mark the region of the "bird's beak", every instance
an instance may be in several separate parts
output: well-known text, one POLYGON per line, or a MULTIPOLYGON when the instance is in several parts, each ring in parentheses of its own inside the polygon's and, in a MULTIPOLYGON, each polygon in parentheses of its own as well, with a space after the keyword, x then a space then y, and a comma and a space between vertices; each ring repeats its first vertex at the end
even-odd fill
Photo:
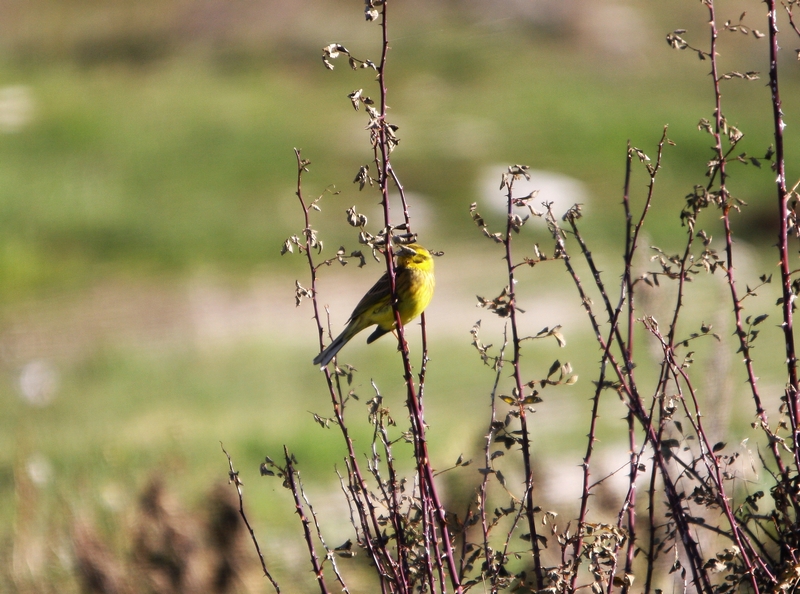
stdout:
POLYGON ((412 256, 417 254, 416 250, 407 246, 403 245, 398 245, 395 254, 398 255, 412 256))

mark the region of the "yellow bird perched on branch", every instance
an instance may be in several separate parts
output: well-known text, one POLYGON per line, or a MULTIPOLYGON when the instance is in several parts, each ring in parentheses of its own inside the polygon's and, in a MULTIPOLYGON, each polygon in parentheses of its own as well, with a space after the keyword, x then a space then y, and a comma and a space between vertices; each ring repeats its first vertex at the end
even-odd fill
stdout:
MULTIPOLYGON (((421 314, 431 301, 435 283, 433 258, 429 251, 417 243, 396 247, 395 285, 398 302, 397 306, 402 323, 406 324, 421 314)), ((313 360, 314 364, 323 367, 329 363, 342 347, 361 331, 373 325, 378 326, 367 339, 368 345, 395 328, 396 322, 391 303, 391 289, 389 276, 386 272, 364 296, 355 308, 344 331, 313 360)))

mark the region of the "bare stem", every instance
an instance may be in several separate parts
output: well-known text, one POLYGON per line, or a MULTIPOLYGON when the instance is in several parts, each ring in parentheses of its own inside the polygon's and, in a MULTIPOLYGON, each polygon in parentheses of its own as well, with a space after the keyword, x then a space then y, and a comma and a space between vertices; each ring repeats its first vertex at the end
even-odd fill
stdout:
POLYGON ((797 358, 794 341, 793 322, 794 295, 792 291, 789 255, 788 234, 790 212, 789 207, 789 194, 786 183, 784 141, 783 132, 785 127, 779 90, 778 67, 778 38, 777 15, 775 0, 764 0, 768 7, 770 56, 769 83, 772 97, 773 119, 774 124, 776 184, 779 210, 779 229, 778 246, 782 285, 782 306, 783 322, 781 326, 784 334, 788 380, 786 390, 786 398, 790 413, 790 421, 793 432, 792 444, 796 468, 800 468, 800 447, 798 440, 800 405, 798 394, 797 358))
POLYGON ((319 586, 321 594, 329 594, 324 578, 323 570, 315 550, 313 538, 310 528, 310 522, 305 514, 298 477, 297 478, 292 459, 285 445, 284 448, 284 454, 286 465, 286 479, 288 483, 294 499, 296 508, 296 512, 300 518, 303 528, 305 541, 307 545, 314 574, 319 586))
MULTIPOLYGON (((678 529, 684 549, 689 560, 695 585, 701 592, 711 592, 712 588, 707 571, 704 567, 704 561, 684 515, 681 498, 670 476, 666 460, 659 446, 660 442, 652 425, 651 418, 646 411, 636 383, 632 381, 628 372, 624 370, 608 348, 608 342, 604 339, 591 306, 591 302, 585 292, 581 281, 572 265, 564 241, 564 234, 551 215, 549 223, 561 257, 581 297, 582 304, 586 310, 595 332, 595 336, 604 352, 608 352, 608 359, 619 381, 620 389, 624 392, 628 405, 640 423, 645 432, 645 437, 653 447, 655 461, 664 482, 664 487, 671 513, 678 529)), ((607 303, 609 298, 604 294, 603 300, 607 303)), ((599 273, 595 272, 595 281, 599 278, 599 273)), ((604 293, 605 291, 601 284, 598 288, 604 293)))
POLYGON ((513 178, 507 184, 507 224, 503 241, 507 266, 509 310, 509 317, 512 336, 512 357, 513 375, 516 393, 519 404, 518 409, 521 427, 521 444, 525 476, 525 509, 530 535, 531 548, 534 562, 534 567, 537 589, 541 590, 544 586, 544 576, 541 561, 541 554, 535 519, 533 497, 533 474, 531 462, 530 435, 527 420, 527 407, 523 393, 524 389, 521 372, 521 343, 518 327, 515 294, 516 281, 515 277, 512 254, 512 237, 513 229, 512 225, 513 209, 513 178))
MULTIPOLYGON (((446 513, 435 486, 434 476, 428 452, 422 405, 414 382, 407 343, 404 334, 404 329, 398 308, 395 271, 390 238, 386 237, 386 267, 389 278, 398 339, 398 347, 401 353, 405 381, 407 389, 407 405, 410 415, 415 448, 415 456, 420 477, 420 494, 423 517, 431 516, 436 519, 442 537, 433 541, 435 549, 435 559, 445 558, 451 583, 456 593, 462 592, 459 573, 455 560, 452 540, 446 520, 446 513)), ((378 181, 381 193, 385 227, 388 234, 391 227, 389 195, 389 179, 398 180, 390 164, 391 145, 387 119, 387 98, 386 69, 389 46, 387 12, 389 1, 385 0, 382 5, 381 17, 382 47, 380 63, 378 67, 378 82, 380 89, 380 121, 376 157, 378 161, 379 177, 378 181)), ((403 199, 404 213, 407 219, 407 207, 403 199)), ((423 351, 423 361, 427 361, 427 354, 423 351)), ((425 321, 423 316, 422 323, 424 328, 425 321)))
MULTIPOLYGON (((344 409, 342 393, 337 374, 335 383, 327 366, 324 371, 327 386, 335 418, 347 448, 347 469, 352 478, 350 482, 356 486, 351 489, 351 494, 359 516, 359 521, 363 534, 363 544, 378 569, 381 576, 387 576, 395 581, 394 564, 383 540, 377 537, 381 532, 374 504, 367 495, 368 487, 358 464, 353 442, 344 419, 344 409)), ((309 216, 311 208, 305 199, 302 188, 302 177, 310 162, 303 159, 299 150, 295 149, 297 164, 296 193, 304 214, 304 226, 305 243, 302 249, 306 256, 311 281, 310 286, 311 299, 318 335, 320 352, 323 348, 325 332, 320 311, 316 286, 317 268, 313 259, 312 229, 309 216)), ((382 588, 386 587, 382 579, 382 588)))
POLYGON ((487 510, 488 488, 490 474, 489 470, 492 466, 491 447, 497 430, 496 403, 497 390, 501 379, 501 374, 503 367, 503 358, 508 342, 507 338, 508 328, 507 324, 504 328, 504 339, 497 360, 494 384, 491 393, 491 411, 490 424, 485 438, 484 453, 484 461, 485 465, 478 496, 478 505, 481 522, 486 572, 489 576, 490 592, 494 594, 498 593, 498 578, 499 568, 493 559, 489 542, 489 524, 487 520, 487 510))
POLYGON ((247 528, 259 558, 264 575, 268 578, 277 593, 280 594, 280 587, 268 570, 264 556, 259 545, 253 529, 251 526, 244 510, 243 497, 243 484, 238 473, 234 468, 232 458, 221 443, 221 447, 223 452, 227 458, 229 465, 229 482, 234 483, 237 491, 239 503, 239 513, 243 520, 247 528))

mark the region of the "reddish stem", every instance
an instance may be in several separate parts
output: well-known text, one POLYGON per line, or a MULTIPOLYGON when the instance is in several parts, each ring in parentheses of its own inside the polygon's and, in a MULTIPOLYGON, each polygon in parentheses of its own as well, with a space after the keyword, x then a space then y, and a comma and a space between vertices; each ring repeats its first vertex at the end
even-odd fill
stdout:
POLYGON ((786 185, 785 160, 783 132, 785 125, 783 120, 782 105, 779 91, 778 70, 778 32, 775 0, 764 0, 768 7, 770 56, 769 83, 772 99, 775 145, 775 167, 777 175, 776 183, 779 211, 779 226, 778 249, 779 253, 782 285, 782 306, 783 320, 782 327, 784 334, 788 382, 786 390, 786 399, 789 407, 793 436, 792 440, 796 466, 800 469, 800 448, 798 441, 800 401, 798 401, 798 386, 797 363, 793 331, 793 315, 794 295, 792 291, 789 261, 788 230, 790 213, 789 206, 789 196, 786 185))

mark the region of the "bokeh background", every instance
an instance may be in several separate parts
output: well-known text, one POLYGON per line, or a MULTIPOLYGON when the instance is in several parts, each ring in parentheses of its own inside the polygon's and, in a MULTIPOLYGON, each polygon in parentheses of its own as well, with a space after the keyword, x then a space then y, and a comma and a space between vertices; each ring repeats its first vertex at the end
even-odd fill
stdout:
MULTIPOLYGON (((212 0, 5 0, 0 3, 0 560, 0 579, 10 591, 76 591, 75 524, 91 526, 112 551, 123 552, 141 493, 158 480, 186 510, 205 510, 208 494, 228 477, 221 441, 243 473, 248 507, 277 575, 306 570, 290 502, 278 481, 258 477, 258 463, 289 445, 322 512, 343 505, 334 469, 344 456, 337 431, 319 428, 311 413, 329 416, 324 382, 310 362, 317 348, 309 304, 294 308, 294 283, 309 278, 302 259, 279 252, 285 238, 302 230, 302 213, 295 197, 295 146, 313 163, 304 183, 308 197, 326 194, 314 221, 330 258, 340 244, 357 250, 356 232, 345 224, 344 210, 354 204, 369 217, 372 232, 380 228, 377 193, 351 183, 360 166, 371 160, 364 112, 354 112, 346 95, 357 88, 376 98, 372 70, 351 71, 343 60, 332 73, 321 65, 321 47, 337 41, 363 59, 379 60, 379 28, 364 22, 360 1, 212 0)), ((707 48, 706 14, 699 2, 603 0, 431 0, 393 3, 388 77, 390 114, 401 141, 392 161, 410 197, 414 225, 426 247, 446 252, 437 262, 438 290, 428 315, 431 356, 426 408, 436 465, 443 467, 478 450, 488 422, 488 396, 493 378, 470 346, 470 328, 481 318, 483 342, 500 344, 503 325, 475 307, 475 295, 495 297, 504 285, 502 254, 472 224, 468 210, 472 201, 495 227, 503 221, 499 179, 505 165, 524 162, 535 171, 531 185, 564 211, 572 202, 584 203, 584 229, 612 285, 618 277, 624 225, 621 202, 627 140, 654 158, 664 124, 676 146, 667 148, 645 242, 676 252, 685 238, 679 215, 684 196, 704 178, 711 140, 696 124, 714 116, 708 63, 668 47, 664 35, 681 27, 693 46, 707 48)), ((577 471, 598 353, 576 296, 557 262, 524 272, 519 290, 529 333, 561 323, 568 347, 542 341, 528 347, 532 377, 543 375, 554 359, 570 360, 582 381, 544 400, 535 421, 537 456, 557 460, 539 465, 543 496, 558 497, 570 480, 547 469, 577 471)), ((772 141, 766 40, 729 32, 719 41, 723 71, 761 71, 760 82, 730 81, 723 86, 725 115, 746 134, 739 149, 760 158, 772 141)), ((741 279, 753 285, 760 274, 775 272, 775 179, 768 167, 741 166, 732 170, 732 191, 750 205, 735 222, 741 279)), ((359 338, 343 352, 358 371, 353 388, 363 403, 373 396, 373 378, 403 427, 402 386, 390 339, 366 348, 359 338)), ((330 305, 332 328, 338 331, 359 296, 383 270, 371 261, 364 269, 334 266, 322 271, 321 302, 330 305)), ((787 26, 782 69, 790 186, 797 177, 799 75, 787 26)), ((724 284, 714 279, 699 280, 685 332, 705 321, 721 324, 724 345, 730 344, 724 284)), ((741 394, 744 375, 724 348, 709 350, 699 361, 712 396, 741 394)), ((772 411, 780 394, 781 342, 777 327, 764 328, 760 355, 772 411)), ((710 415, 721 433, 746 438, 751 409, 721 405, 710 415)), ((720 7, 722 18, 766 30, 764 4, 733 0, 720 7)), ((535 220, 521 235, 519 250, 550 249, 548 232, 535 220)), ((603 426, 608 443, 623 442, 620 404, 611 402, 603 426)), ((359 445, 367 448, 370 432, 361 403, 350 412, 359 445)), ((643 311, 656 314, 670 303, 668 289, 643 295, 643 311)), ((331 545, 349 537, 346 517, 331 518, 331 545)), ((647 179, 640 166, 633 177, 633 201, 640 206, 647 179)), ((626 460, 625 448, 608 456, 609 471, 626 460)), ((702 222, 714 235, 719 227, 713 212, 702 222)), ((454 485, 477 480, 464 470, 454 485)), ((261 591, 267 586, 257 578, 246 588, 261 591)), ((646 253, 636 266, 650 268, 646 253)))

